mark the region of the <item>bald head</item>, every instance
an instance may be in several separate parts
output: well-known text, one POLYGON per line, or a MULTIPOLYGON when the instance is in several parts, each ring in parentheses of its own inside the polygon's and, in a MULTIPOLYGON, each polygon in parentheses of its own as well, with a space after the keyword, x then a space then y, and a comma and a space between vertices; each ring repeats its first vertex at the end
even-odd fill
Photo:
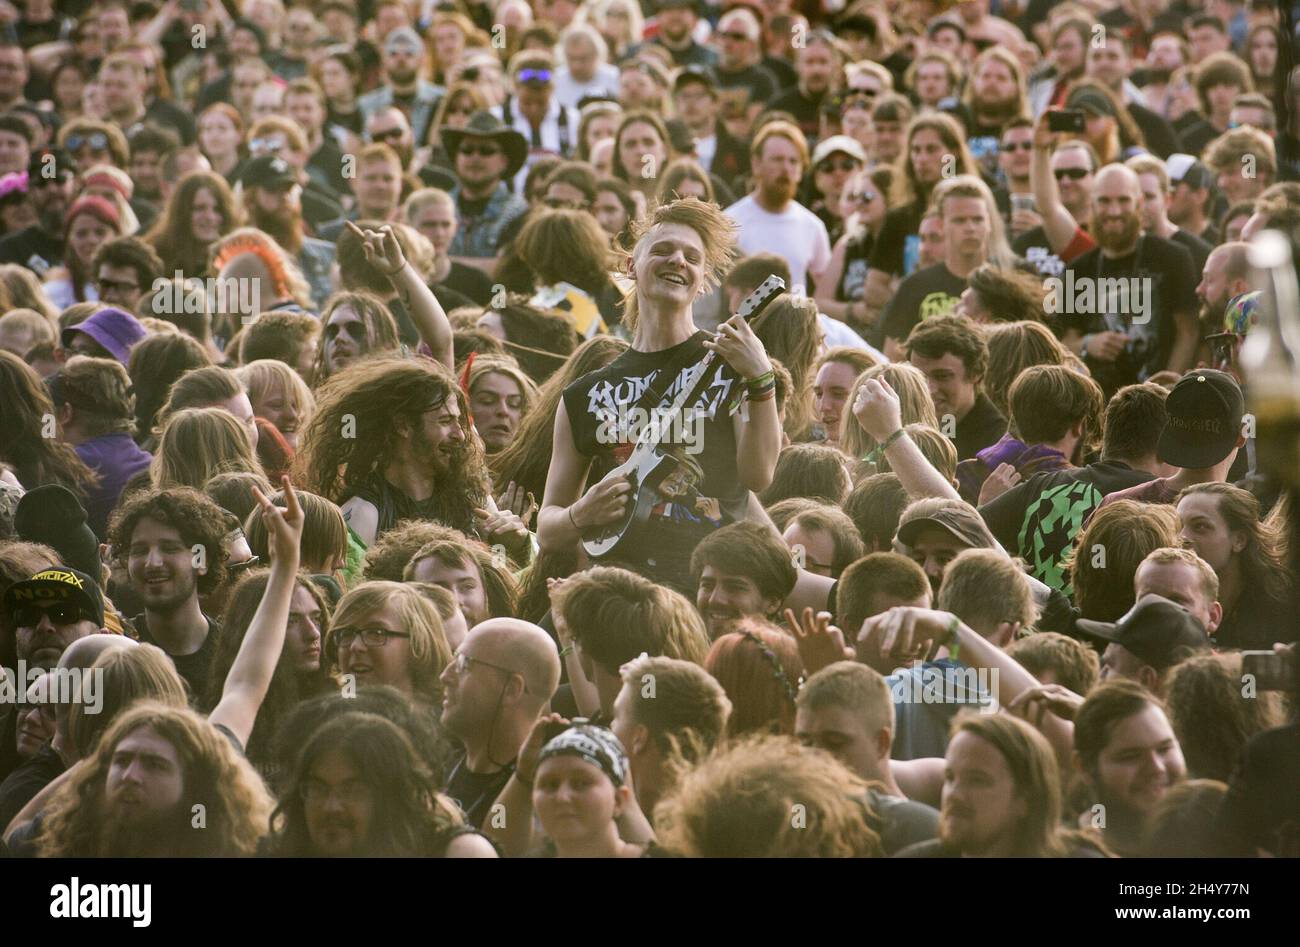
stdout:
POLYGON ((1138 175, 1130 168, 1122 164, 1112 163, 1104 167, 1095 175, 1093 189, 1094 196, 1111 195, 1122 193, 1129 193, 1136 199, 1140 197, 1141 189, 1138 175))
POLYGON ((511 668, 524 677, 529 695, 542 705, 548 702, 558 687, 561 671, 561 662, 555 642, 547 632, 536 624, 513 618, 492 618, 477 625, 471 629, 460 650, 472 648, 475 655, 511 668))
POLYGON ((63 651, 57 666, 61 669, 71 669, 82 670, 91 668, 100 656, 113 650, 137 647, 137 642, 122 635, 101 633, 88 635, 73 642, 63 651))

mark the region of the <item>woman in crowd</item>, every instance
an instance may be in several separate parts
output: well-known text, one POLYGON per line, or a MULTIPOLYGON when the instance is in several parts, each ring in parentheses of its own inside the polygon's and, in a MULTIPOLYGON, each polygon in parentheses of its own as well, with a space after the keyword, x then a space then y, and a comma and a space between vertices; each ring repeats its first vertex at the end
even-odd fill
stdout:
POLYGON ((290 448, 297 450, 299 431, 308 427, 315 408, 315 401, 310 389, 296 371, 283 362, 275 359, 258 359, 238 369, 236 373, 247 390, 254 414, 257 418, 266 420, 282 435, 290 448))
POLYGON ((64 222, 64 240, 68 251, 65 255, 64 267, 53 270, 47 275, 44 291, 49 300, 60 310, 78 302, 98 300, 92 264, 95 254, 106 241, 123 235, 122 217, 114 204, 102 197, 88 196, 79 198, 70 207, 64 222))
POLYGON ((214 245, 242 224, 241 211, 225 178, 215 172, 197 171, 188 175, 179 182, 145 239, 156 251, 164 263, 164 275, 170 277, 178 271, 188 276, 199 276, 206 272, 214 245))
POLYGON ((733 738, 753 733, 793 734, 798 683, 804 671, 794 637, 763 620, 747 618, 738 622, 733 630, 716 638, 704 662, 704 668, 719 681, 732 704, 732 712, 727 725, 727 734, 733 738))
POLYGON ((538 388, 519 368, 513 359, 484 356, 474 359, 469 367, 468 378, 469 403, 475 426, 489 455, 498 453, 514 441, 523 418, 538 400, 538 388))
POLYGON ((424 156, 420 166, 431 165, 454 171, 454 164, 442 142, 441 133, 444 128, 462 129, 475 112, 488 108, 488 101, 482 90, 475 84, 463 81, 452 84, 440 100, 431 120, 422 152, 424 156))
POLYGON ((634 191, 639 191, 647 201, 653 200, 657 193, 659 176, 664 173, 673 157, 670 136, 662 118, 652 111, 635 110, 624 114, 617 129, 613 153, 613 176, 626 184, 634 191))
POLYGON ((238 179, 238 170, 242 161, 242 143, 244 131, 244 122, 238 110, 228 103, 219 102, 210 106, 199 115, 197 124, 199 148, 210 164, 214 172, 233 185, 238 179))
POLYGON ((245 427, 226 410, 208 407, 204 408, 187 408, 171 413, 165 422, 151 469, 152 484, 158 488, 185 486, 200 490, 214 474, 235 471, 262 473, 262 468, 256 457, 245 427))
POLYGON ((835 243, 830 264, 825 278, 819 281, 816 299, 821 310, 831 317, 840 319, 860 333, 870 328, 863 321, 864 313, 859 305, 864 291, 868 261, 889 209, 888 197, 893 181, 893 169, 887 166, 868 171, 859 171, 846 181, 840 196, 840 212, 844 221, 844 233, 835 243))
POLYGON ((605 177, 598 180, 596 197, 592 205, 591 212, 612 242, 616 250, 631 250, 631 226, 639 215, 639 208, 631 190, 624 181, 613 177, 605 177))
POLYGON ((0 430, 5 434, 0 440, 0 463, 6 465, 24 488, 30 489, 55 482, 83 495, 86 488, 96 482, 96 475, 83 463, 70 445, 63 441, 46 435, 48 420, 55 417, 55 410, 48 391, 34 370, 13 353, 0 349, 0 430))

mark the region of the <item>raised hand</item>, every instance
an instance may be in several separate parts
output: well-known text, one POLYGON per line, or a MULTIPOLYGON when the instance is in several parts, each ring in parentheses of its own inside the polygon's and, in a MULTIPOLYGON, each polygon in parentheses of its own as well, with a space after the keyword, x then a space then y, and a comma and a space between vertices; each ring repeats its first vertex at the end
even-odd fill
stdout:
POLYGON ((1063 719, 1073 721, 1084 701, 1083 697, 1058 684, 1047 684, 1029 688, 1017 696, 1008 706, 1008 711, 1040 729, 1044 714, 1050 712, 1063 719))
POLYGON ((704 345, 719 355, 743 379, 748 380, 756 378, 772 370, 772 364, 762 344, 746 320, 735 316, 720 325, 712 340, 705 339, 704 345))
POLYGON ((352 233, 361 239, 367 263, 377 268, 387 276, 396 276, 405 266, 407 262, 393 227, 387 224, 383 225, 379 230, 363 229, 351 221, 345 221, 346 225, 352 233))
POLYGON ((557 713, 550 713, 537 720, 520 750, 517 760, 516 771, 516 778, 526 785, 531 787, 534 782, 541 752, 545 745, 555 735, 571 723, 568 719, 557 713))
POLYGON ((502 495, 496 498, 496 504, 499 510, 511 512, 520 518, 527 527, 538 508, 535 496, 529 491, 525 491, 517 482, 511 481, 502 495))
POLYGON ((508 510, 493 511, 475 507, 474 511, 479 531, 490 544, 497 542, 514 552, 528 545, 530 535, 526 525, 520 517, 508 510))
POLYGON ((784 613, 787 624, 794 634, 805 673, 810 676, 823 668, 838 661, 855 659, 854 651, 846 647, 842 630, 831 624, 832 614, 822 611, 815 614, 811 608, 804 607, 801 621, 792 610, 787 608, 784 613))
POLYGON ((882 377, 866 380, 858 390, 852 409, 854 416, 865 432, 879 443, 884 441, 902 427, 900 399, 885 379, 882 377))
POLYGON ((268 533, 268 550, 272 561, 290 561, 296 564, 300 554, 301 540, 305 523, 305 516, 298 502, 290 480, 286 474, 281 480, 285 501, 285 508, 276 507, 256 486, 251 489, 261 509, 264 523, 268 533))
POLYGON ((1020 481, 1021 476, 1014 466, 1007 463, 1002 463, 985 479, 978 498, 978 505, 983 505, 1000 496, 1020 481))

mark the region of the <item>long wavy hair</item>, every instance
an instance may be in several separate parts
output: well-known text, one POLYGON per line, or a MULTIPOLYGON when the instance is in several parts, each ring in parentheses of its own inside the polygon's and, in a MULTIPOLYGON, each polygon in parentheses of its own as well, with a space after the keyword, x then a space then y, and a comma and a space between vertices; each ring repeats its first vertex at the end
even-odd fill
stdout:
POLYGON ((79 457, 70 445, 56 437, 52 428, 55 410, 50 396, 38 374, 18 356, 6 350, 0 350, 0 460, 12 467, 20 482, 28 489, 51 483, 61 484, 82 495, 98 482, 98 477, 79 457))
POLYGON ((793 439, 808 430, 815 420, 811 395, 812 370, 818 355, 820 338, 817 305, 807 298, 797 298, 784 292, 771 302, 752 323, 752 329, 762 342, 770 357, 780 361, 790 373, 791 383, 786 400, 785 430, 793 439))
POLYGON ((1242 534, 1246 539, 1246 547, 1235 556, 1240 560, 1244 585, 1250 594, 1260 593, 1272 601, 1285 601, 1290 593, 1292 579, 1286 559, 1284 531, 1277 529, 1277 522, 1261 522, 1259 502, 1254 495, 1243 489, 1224 483, 1204 483, 1190 486, 1181 492, 1178 499, 1195 494, 1205 494, 1215 497, 1217 510, 1224 519, 1230 531, 1242 534))
POLYGON ((200 170, 189 173, 178 183, 154 225, 144 238, 156 251, 164 263, 164 275, 169 278, 178 270, 188 276, 200 276, 207 273, 212 246, 243 224, 242 212, 229 185, 223 176, 214 172, 200 170), (222 219, 218 240, 210 244, 195 237, 192 224, 193 206, 200 193, 207 191, 212 195, 222 219))
MULTIPOLYGON (((267 693, 258 710, 254 726, 245 748, 246 756, 259 771, 265 772, 272 764, 279 725, 289 712, 303 700, 320 693, 332 685, 323 661, 316 671, 305 672, 287 665, 283 651, 274 671, 267 693)), ((210 709, 219 704, 227 677, 267 588, 271 571, 263 569, 245 575, 234 587, 223 614, 222 631, 210 665, 205 705, 210 709)), ((322 643, 330 630, 330 609, 322 590, 304 575, 300 575, 295 586, 307 591, 321 611, 320 631, 322 643)))
POLYGON ((917 178, 910 156, 911 145, 917 133, 924 130, 934 131, 939 137, 947 153, 956 157, 957 165, 953 170, 956 175, 978 175, 978 167, 969 150, 961 127, 953 117, 945 113, 931 112, 919 115, 908 125, 906 143, 897 160, 898 165, 894 178, 895 193, 889 203, 891 207, 899 207, 927 197, 933 185, 922 184, 917 178))
POLYGON ((498 490, 503 490, 512 480, 540 501, 544 493, 552 452, 555 415, 564 389, 582 376, 607 366, 629 348, 628 342, 613 336, 598 335, 580 345, 559 370, 542 385, 533 406, 523 417, 514 439, 505 449, 489 458, 488 463, 498 490))
POLYGON ((147 728, 173 745, 180 759, 184 774, 185 798, 170 826, 170 857, 227 857, 252 855, 268 827, 273 801, 256 772, 223 734, 191 709, 145 701, 120 716, 100 740, 93 754, 54 795, 47 806, 37 846, 42 857, 103 857, 121 853, 122 842, 130 839, 106 810, 105 789, 113 756, 120 742, 138 730, 147 728), (204 817, 203 829, 192 828, 193 806, 201 806, 204 817))
POLYGON ((136 395, 135 412, 137 439, 142 444, 153 438, 155 424, 175 382, 192 370, 212 366, 212 360, 203 345, 190 336, 180 333, 161 333, 148 336, 132 347, 128 363, 128 370, 136 395))
MULTIPOLYGON (((332 294, 327 300, 320 317, 322 336, 333 314, 345 306, 351 308, 362 321, 366 331, 367 349, 363 357, 389 353, 396 354, 400 347, 399 331, 396 321, 388 307, 377 297, 367 292, 343 291, 332 294)), ((313 383, 318 386, 331 376, 326 351, 327 347, 323 336, 319 341, 312 370, 313 383)))
POLYGON ((437 792, 437 781, 416 750, 409 736, 393 723, 377 714, 349 712, 331 719, 314 732, 295 760, 292 776, 271 818, 270 852, 277 856, 304 857, 313 853, 305 812, 304 789, 317 760, 326 753, 340 752, 361 775, 372 794, 372 824, 364 855, 379 857, 416 857, 428 855, 445 832, 465 823, 457 807, 437 792))
POLYGON ((317 411, 302 440, 303 447, 295 455, 296 483, 339 504, 356 493, 362 483, 381 473, 396 457, 399 444, 393 433, 403 427, 413 431, 420 427, 423 414, 454 399, 459 409, 460 425, 465 434, 464 450, 437 485, 435 519, 452 526, 472 528, 474 507, 481 506, 488 495, 490 483, 482 449, 471 430, 471 417, 465 395, 447 370, 432 360, 377 356, 349 366, 331 378, 318 390, 317 411))
POLYGON ((201 491, 210 478, 218 473, 243 472, 263 475, 263 470, 254 453, 245 427, 228 412, 220 408, 186 408, 171 414, 163 429, 156 454, 150 468, 153 485, 157 488, 187 486, 201 491))

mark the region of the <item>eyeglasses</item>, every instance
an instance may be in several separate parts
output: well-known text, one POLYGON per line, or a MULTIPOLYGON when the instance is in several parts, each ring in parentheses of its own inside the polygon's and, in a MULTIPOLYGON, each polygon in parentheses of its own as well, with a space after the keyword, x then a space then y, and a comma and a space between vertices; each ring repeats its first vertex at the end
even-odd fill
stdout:
POLYGON ((331 323, 326 326, 325 333, 327 340, 332 340, 337 338, 341 334, 346 334, 351 338, 359 340, 364 337, 364 327, 363 323, 357 322, 345 322, 343 323, 331 323))
POLYGON ((77 134, 71 135, 67 138, 65 143, 68 150, 74 152, 79 151, 84 145, 88 145, 91 149, 99 151, 106 150, 108 146, 108 139, 106 134, 102 132, 95 132, 88 135, 77 134))
POLYGON ((349 648, 359 635, 365 648, 376 648, 385 646, 389 638, 411 638, 409 633, 392 631, 378 628, 363 629, 349 628, 336 628, 332 635, 335 644, 340 650, 349 648))
POLYGON ((459 155, 490 157, 496 156, 502 153, 500 149, 490 145, 462 144, 458 150, 459 155))
POLYGON ((455 657, 453 662, 457 674, 462 676, 467 674, 472 664, 480 664, 509 675, 522 674, 518 671, 473 657, 461 651, 455 657))
POLYGON ((282 150, 284 143, 282 139, 276 138, 256 138, 249 141, 249 150, 254 153, 261 152, 277 152, 282 150))
POLYGON ((304 801, 313 804, 323 804, 336 795, 344 805, 363 802, 369 794, 369 787, 362 780, 348 780, 337 785, 332 785, 316 779, 308 779, 300 787, 300 794, 304 801))
POLYGON ((85 620, 93 620, 81 608, 72 604, 56 604, 46 607, 22 606, 13 610, 13 619, 16 627, 26 627, 33 628, 39 625, 42 617, 46 617, 53 625, 66 626, 85 620))
POLYGON ((1055 179, 1059 181, 1067 178, 1071 180, 1078 181, 1088 176, 1091 172, 1087 169, 1075 168, 1066 168, 1054 170, 1055 179))
POLYGON ((137 282, 116 281, 103 279, 96 280, 96 285, 98 292, 101 297, 111 293, 119 293, 123 294, 136 293, 140 292, 140 288, 137 282))
POLYGON ((852 158, 846 156, 837 160, 828 160, 824 161, 815 168, 818 173, 832 173, 836 171, 847 172, 855 171, 861 167, 861 163, 852 158))
POLYGON ((1001 150, 1005 152, 1013 152, 1019 150, 1029 152, 1033 150, 1033 145, 1032 141, 1025 141, 1021 142, 1012 142, 1004 143, 1000 145, 1001 150))
POLYGON ((881 92, 880 87, 851 87, 850 91, 855 95, 870 99, 878 96, 881 92))
POLYGON ((404 136, 404 131, 400 126, 388 130, 372 132, 370 137, 373 142, 385 142, 391 140, 401 140, 404 136))
POLYGON ((527 83, 528 82, 543 84, 549 84, 552 80, 552 72, 548 69, 525 68, 520 70, 516 77, 518 81, 527 83))

